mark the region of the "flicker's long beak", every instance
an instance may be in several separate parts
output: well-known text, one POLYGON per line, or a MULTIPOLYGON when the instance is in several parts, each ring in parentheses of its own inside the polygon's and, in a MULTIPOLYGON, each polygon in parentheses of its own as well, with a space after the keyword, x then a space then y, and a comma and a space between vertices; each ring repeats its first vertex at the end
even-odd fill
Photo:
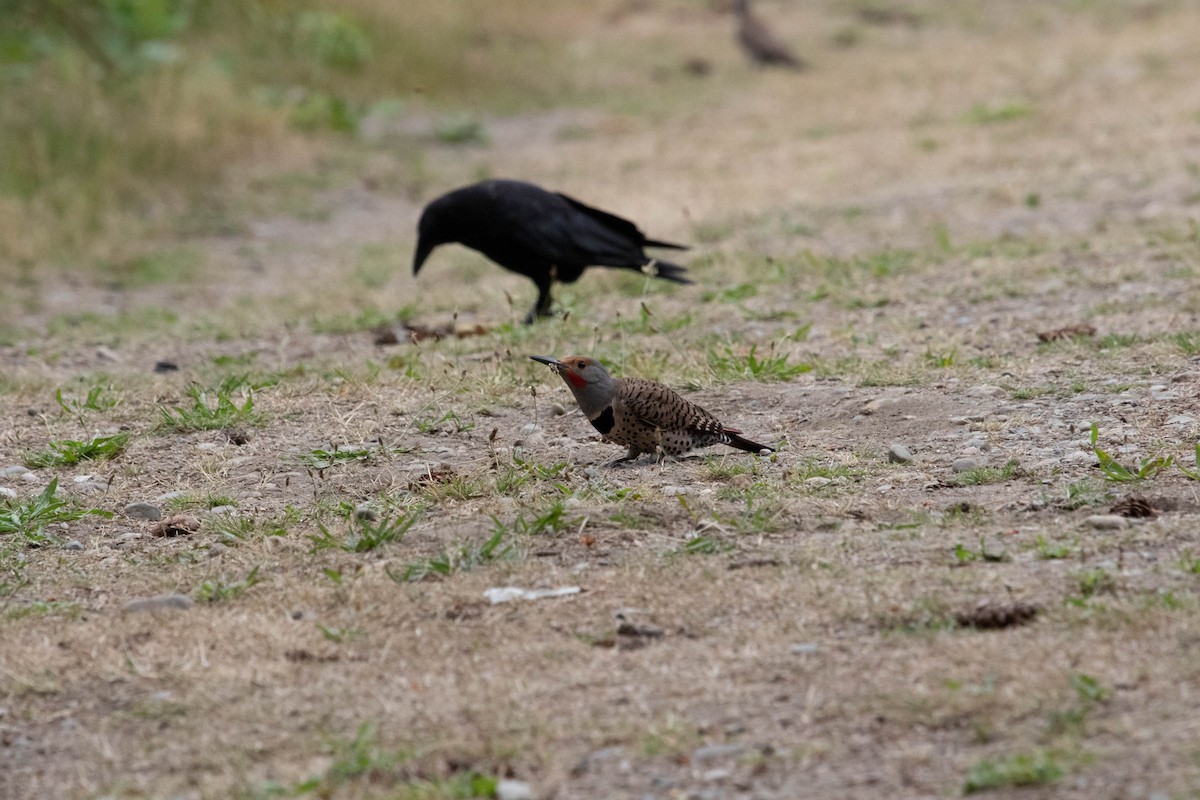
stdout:
POLYGON ((544 356, 528 356, 533 360, 544 364, 561 373, 561 370, 565 368, 564 364, 556 358, 544 356))

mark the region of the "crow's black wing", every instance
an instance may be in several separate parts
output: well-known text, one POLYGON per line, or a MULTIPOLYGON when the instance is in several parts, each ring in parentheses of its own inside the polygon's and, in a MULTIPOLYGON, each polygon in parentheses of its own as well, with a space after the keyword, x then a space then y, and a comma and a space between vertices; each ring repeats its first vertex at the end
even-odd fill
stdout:
POLYGON ((687 250, 688 246, 662 241, 648 239, 642 231, 631 221, 611 213, 587 205, 565 194, 558 193, 558 196, 574 209, 619 236, 639 247, 647 246, 681 250, 687 250))

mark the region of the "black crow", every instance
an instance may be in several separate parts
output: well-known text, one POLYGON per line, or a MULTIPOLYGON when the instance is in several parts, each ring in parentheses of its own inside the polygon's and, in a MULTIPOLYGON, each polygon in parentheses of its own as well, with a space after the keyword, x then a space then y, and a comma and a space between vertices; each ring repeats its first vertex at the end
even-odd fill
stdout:
POLYGON ((418 238, 412 270, 415 276, 432 251, 441 244, 458 243, 476 250, 504 268, 530 278, 538 288, 538 300, 525 320, 526 325, 549 313, 553 281, 575 282, 589 265, 634 270, 679 283, 691 283, 683 267, 646 256, 645 246, 685 250, 686 246, 648 239, 632 222, 580 202, 563 194, 549 192, 529 183, 512 180, 487 180, 449 192, 427 204, 418 225, 418 238))

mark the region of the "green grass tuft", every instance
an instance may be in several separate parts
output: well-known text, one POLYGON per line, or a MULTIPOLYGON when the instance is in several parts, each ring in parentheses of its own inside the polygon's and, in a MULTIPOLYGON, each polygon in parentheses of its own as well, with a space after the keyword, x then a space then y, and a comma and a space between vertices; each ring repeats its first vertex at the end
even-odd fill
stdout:
POLYGON ((53 537, 47 536, 44 532, 48 525, 77 520, 85 516, 94 515, 110 518, 114 515, 106 510, 72 508, 70 502, 57 496, 58 481, 56 477, 39 495, 24 501, 9 499, 0 502, 0 534, 20 533, 29 544, 40 545, 56 541, 53 537))
POLYGON ((254 409, 254 391, 245 391, 245 399, 240 405, 233 400, 230 393, 219 389, 211 393, 198 386, 193 385, 187 389, 187 397, 191 399, 191 404, 172 408, 160 407, 161 419, 157 429, 184 432, 215 430, 242 425, 261 425, 265 419, 254 409))
POLYGON ((735 354, 732 347, 727 346, 723 353, 708 352, 708 363, 710 370, 717 379, 725 381, 752 380, 764 382, 787 381, 796 376, 811 371, 814 365, 808 363, 792 364, 787 355, 767 355, 760 358, 757 354, 757 345, 752 345, 748 353, 741 355, 735 354))
POLYGON ((100 461, 114 459, 123 452, 130 438, 130 433, 122 433, 109 436, 97 436, 87 441, 63 440, 51 441, 45 450, 27 451, 23 456, 23 464, 32 469, 73 465, 85 461, 100 461))
POLYGON ((466 572, 484 564, 503 558, 514 552, 513 546, 504 542, 506 531, 497 529, 487 540, 477 545, 463 545, 454 550, 448 550, 430 559, 409 563, 401 573, 386 572, 396 583, 410 583, 432 578, 444 578, 461 571, 466 572))
POLYGON ((1018 754, 998 760, 985 759, 973 765, 968 772, 963 788, 965 794, 1005 788, 1044 785, 1055 783, 1064 776, 1066 770, 1052 753, 1045 751, 1037 751, 1031 754, 1018 754))
POLYGON ((319 533, 309 536, 312 546, 310 552, 315 553, 323 550, 334 549, 355 553, 363 553, 372 551, 386 544, 400 542, 422 514, 418 509, 394 519, 385 518, 375 522, 359 518, 351 519, 347 533, 339 536, 333 533, 323 524, 318 525, 319 533))
POLYGON ((969 123, 977 125, 991 125, 1019 120, 1031 116, 1034 112, 1033 107, 1025 103, 1014 102, 999 104, 977 104, 966 114, 966 119, 969 123))
POLYGON ((243 579, 235 581, 228 581, 223 577, 206 580, 195 590, 195 595, 198 602, 210 604, 238 598, 262 580, 258 577, 259 567, 255 566, 243 579))

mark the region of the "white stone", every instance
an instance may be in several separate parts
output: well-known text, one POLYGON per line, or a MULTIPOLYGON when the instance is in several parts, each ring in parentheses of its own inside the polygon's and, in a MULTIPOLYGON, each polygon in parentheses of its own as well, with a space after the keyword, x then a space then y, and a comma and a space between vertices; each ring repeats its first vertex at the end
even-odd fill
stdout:
POLYGON ((1100 514, 1087 517, 1085 522, 1092 527, 1098 530, 1121 530, 1127 528, 1129 523, 1127 519, 1119 515, 1111 514, 1100 514))
POLYGON ((497 800, 533 800, 534 794, 531 785, 525 782, 509 779, 500 779, 496 786, 496 796, 497 800))

